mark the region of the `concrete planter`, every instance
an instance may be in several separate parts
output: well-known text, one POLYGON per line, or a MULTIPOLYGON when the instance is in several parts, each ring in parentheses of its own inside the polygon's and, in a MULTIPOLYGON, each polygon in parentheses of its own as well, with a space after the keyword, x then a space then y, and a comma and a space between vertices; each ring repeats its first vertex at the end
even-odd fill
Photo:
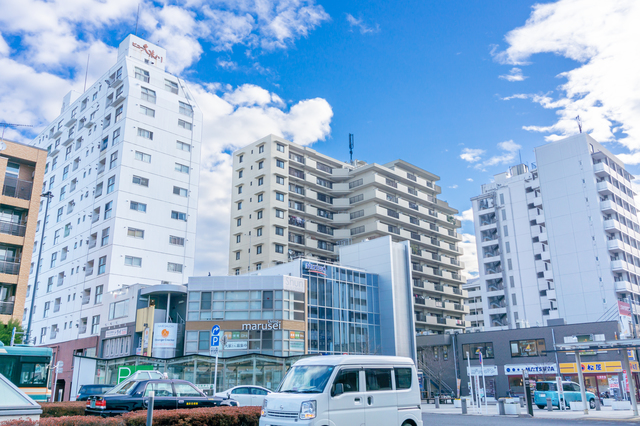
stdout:
POLYGON ((614 401, 613 400, 612 405, 613 410, 631 410, 631 402, 629 401, 614 401))
POLYGON ((617 401, 616 400, 612 398, 607 398, 603 399, 603 406, 612 406, 613 402, 617 401))
POLYGON ((571 401, 570 403, 570 407, 571 411, 580 411, 584 410, 584 406, 582 401, 571 401))
POLYGON ((515 403, 505 403, 505 414, 508 415, 520 415, 521 413, 521 408, 519 404, 515 403))
POLYGON ((454 399, 453 404, 455 409, 456 408, 461 408, 462 404, 461 405, 461 400, 459 399, 454 399))

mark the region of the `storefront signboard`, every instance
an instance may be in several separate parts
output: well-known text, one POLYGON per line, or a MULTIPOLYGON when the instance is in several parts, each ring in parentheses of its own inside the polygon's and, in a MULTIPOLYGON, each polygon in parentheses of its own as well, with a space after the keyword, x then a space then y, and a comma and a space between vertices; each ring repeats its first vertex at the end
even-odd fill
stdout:
MULTIPOLYGON (((583 373, 619 373, 623 371, 622 366, 620 361, 607 361, 603 362, 595 362, 581 363, 583 373)), ((561 374, 577 374, 576 363, 560 363, 560 370, 561 374)), ((635 372, 639 372, 638 363, 637 361, 635 362, 630 362, 632 371, 635 372)))
POLYGON ((302 331, 290 331, 290 335, 289 338, 291 339, 295 339, 304 340, 305 336, 305 333, 302 331))
MULTIPOLYGON (((486 365, 484 367, 484 374, 486 376, 497 376, 498 374, 498 366, 494 366, 486 365)), ((479 375, 482 376, 482 369, 483 367, 479 366, 471 366, 470 369, 468 367, 468 374, 470 373, 471 376, 479 375)))
POLYGON ((326 265, 322 265, 313 263, 306 261, 304 262, 303 263, 303 270, 310 272, 312 272, 323 275, 326 275, 326 265))
POLYGON ((305 280, 301 278, 289 276, 284 276, 283 287, 284 290, 297 292, 304 293, 305 291, 305 280))
POLYGON ((154 323, 153 338, 153 349, 165 348, 172 349, 176 348, 177 343, 177 339, 178 325, 175 323, 154 323))
POLYGON ((521 375, 523 370, 527 372, 532 375, 543 375, 541 374, 556 375, 558 372, 555 363, 541 363, 539 364, 505 364, 504 369, 506 375, 521 375))
POLYGON ((127 335, 127 327, 123 327, 123 328, 108 330, 105 333, 105 338, 111 338, 116 337, 123 336, 127 335))
POLYGON ((270 320, 266 323, 252 323, 242 324, 242 330, 278 330, 282 329, 280 320, 270 320))
POLYGON ((619 389, 619 385, 618 378, 617 376, 613 376, 608 378, 609 389, 619 389))
POLYGON ((248 347, 248 342, 246 341, 230 341, 225 344, 224 349, 227 350, 246 350, 248 347))
POLYGON ((291 350, 295 350, 304 351, 304 341, 291 341, 290 344, 290 348, 291 350))

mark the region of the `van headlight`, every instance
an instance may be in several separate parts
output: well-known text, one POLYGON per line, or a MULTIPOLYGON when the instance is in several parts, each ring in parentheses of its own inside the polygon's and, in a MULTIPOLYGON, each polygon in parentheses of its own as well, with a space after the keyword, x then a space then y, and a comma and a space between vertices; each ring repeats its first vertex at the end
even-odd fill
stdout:
POLYGON ((267 402, 266 397, 263 401, 263 403, 261 411, 261 416, 264 417, 267 415, 267 402))
POLYGON ((299 418, 304 420, 313 419, 316 417, 316 401, 304 401, 306 402, 302 402, 300 411, 299 418))

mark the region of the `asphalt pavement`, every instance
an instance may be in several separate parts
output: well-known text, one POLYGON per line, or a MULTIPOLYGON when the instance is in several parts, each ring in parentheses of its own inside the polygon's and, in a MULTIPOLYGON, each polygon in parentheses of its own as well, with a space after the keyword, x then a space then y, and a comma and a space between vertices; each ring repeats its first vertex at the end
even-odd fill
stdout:
POLYGON ((474 426, 506 426, 511 425, 534 426, 543 425, 566 426, 578 426, 582 425, 601 426, 605 426, 614 425, 619 426, 630 421, 618 420, 613 421, 590 419, 569 419, 567 420, 555 418, 535 418, 508 416, 488 416, 449 414, 441 414, 423 413, 423 425, 460 426, 469 426, 470 424, 474 426))

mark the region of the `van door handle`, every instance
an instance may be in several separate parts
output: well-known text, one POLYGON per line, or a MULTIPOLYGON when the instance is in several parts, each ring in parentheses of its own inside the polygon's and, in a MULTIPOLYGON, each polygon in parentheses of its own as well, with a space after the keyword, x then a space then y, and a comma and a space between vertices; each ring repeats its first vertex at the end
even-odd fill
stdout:
POLYGON ((361 398, 357 397, 358 398, 354 398, 354 402, 359 404, 361 402, 361 398))
POLYGON ((367 399, 368 405, 372 405, 373 401, 373 397, 372 396, 368 396, 367 399))

